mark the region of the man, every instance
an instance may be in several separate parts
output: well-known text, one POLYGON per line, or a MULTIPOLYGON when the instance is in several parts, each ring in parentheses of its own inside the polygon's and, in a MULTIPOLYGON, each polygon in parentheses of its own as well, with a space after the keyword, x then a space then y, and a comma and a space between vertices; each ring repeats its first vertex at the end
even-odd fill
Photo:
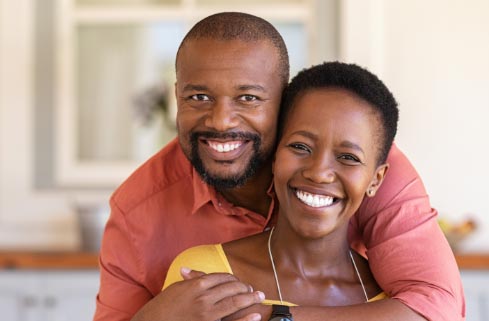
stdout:
MULTIPOLYGON (((226 274, 202 275, 196 272, 182 271, 187 279, 160 292, 169 264, 178 253, 191 246, 208 243, 220 243, 263 231, 274 224, 274 199, 271 170, 281 94, 288 81, 289 71, 287 51, 280 35, 268 22, 256 17, 239 13, 223 13, 208 17, 195 25, 182 42, 176 58, 176 83, 178 140, 173 141, 139 168, 118 189, 111 198, 112 213, 106 228, 100 257, 101 283, 95 320, 216 320, 235 313, 239 320, 260 320, 257 310, 267 318, 270 314, 269 308, 253 305, 263 300, 262 294, 226 274)), ((421 180, 405 156, 394 146, 389 155, 390 172, 376 196, 364 202, 350 225, 350 241, 357 250, 367 249, 370 267, 379 285, 390 295, 391 299, 352 307, 319 308, 293 307, 294 320, 354 320, 419 320, 420 315, 429 320, 463 320, 464 301, 457 267, 452 253, 436 222, 436 212, 432 210, 421 180)))

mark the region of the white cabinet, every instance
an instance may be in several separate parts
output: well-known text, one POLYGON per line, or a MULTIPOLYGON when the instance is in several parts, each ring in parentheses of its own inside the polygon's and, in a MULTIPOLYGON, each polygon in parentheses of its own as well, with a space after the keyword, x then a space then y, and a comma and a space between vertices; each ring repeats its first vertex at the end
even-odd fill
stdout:
POLYGON ((5 321, 91 321, 95 310, 95 300, 99 284, 99 273, 95 270, 69 271, 26 271, 0 271, 0 310, 2 314, 1 319, 5 321))
POLYGON ((489 320, 489 271, 462 271, 461 273, 464 289, 466 301, 466 321, 485 321, 489 320))

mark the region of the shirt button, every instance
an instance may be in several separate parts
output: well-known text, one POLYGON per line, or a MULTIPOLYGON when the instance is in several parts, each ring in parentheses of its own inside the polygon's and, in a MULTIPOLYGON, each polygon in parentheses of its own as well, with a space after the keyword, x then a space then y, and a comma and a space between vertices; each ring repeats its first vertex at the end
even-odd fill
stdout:
POLYGON ((265 230, 265 232, 270 230, 272 228, 268 227, 265 227, 264 232, 265 230))
POLYGON ((218 205, 220 208, 222 204, 221 203, 220 201, 218 204, 218 205))

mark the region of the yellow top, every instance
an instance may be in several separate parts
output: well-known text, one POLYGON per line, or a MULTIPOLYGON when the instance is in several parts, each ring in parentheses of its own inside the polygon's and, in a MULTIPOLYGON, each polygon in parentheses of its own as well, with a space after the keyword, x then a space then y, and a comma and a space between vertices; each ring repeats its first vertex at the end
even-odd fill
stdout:
MULTIPOLYGON (((181 253, 175 258, 170 267, 162 289, 164 289, 176 282, 183 280, 180 273, 180 267, 187 267, 194 270, 209 273, 221 272, 233 274, 231 267, 221 244, 216 244, 214 245, 203 245, 190 248, 181 253)), ((296 304, 284 301, 282 303, 277 300, 266 300, 261 303, 268 305, 277 304, 292 306, 296 306, 296 304)), ((370 302, 387 298, 387 295, 383 292, 368 300, 370 302)))

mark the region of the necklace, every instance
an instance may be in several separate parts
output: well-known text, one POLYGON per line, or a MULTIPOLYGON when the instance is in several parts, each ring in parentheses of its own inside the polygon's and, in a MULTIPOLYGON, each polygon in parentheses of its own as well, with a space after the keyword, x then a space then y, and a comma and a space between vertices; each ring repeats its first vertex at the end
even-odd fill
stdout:
MULTIPOLYGON (((283 304, 283 302, 280 285, 278 278, 276 269, 271 249, 271 240, 274 229, 274 227, 272 227, 268 239, 268 249, 269 257, 271 262, 275 280, 280 302, 283 304)), ((349 255, 354 268, 362 288, 362 289, 367 302, 368 298, 365 287, 354 259, 350 248, 349 252, 349 255)))

